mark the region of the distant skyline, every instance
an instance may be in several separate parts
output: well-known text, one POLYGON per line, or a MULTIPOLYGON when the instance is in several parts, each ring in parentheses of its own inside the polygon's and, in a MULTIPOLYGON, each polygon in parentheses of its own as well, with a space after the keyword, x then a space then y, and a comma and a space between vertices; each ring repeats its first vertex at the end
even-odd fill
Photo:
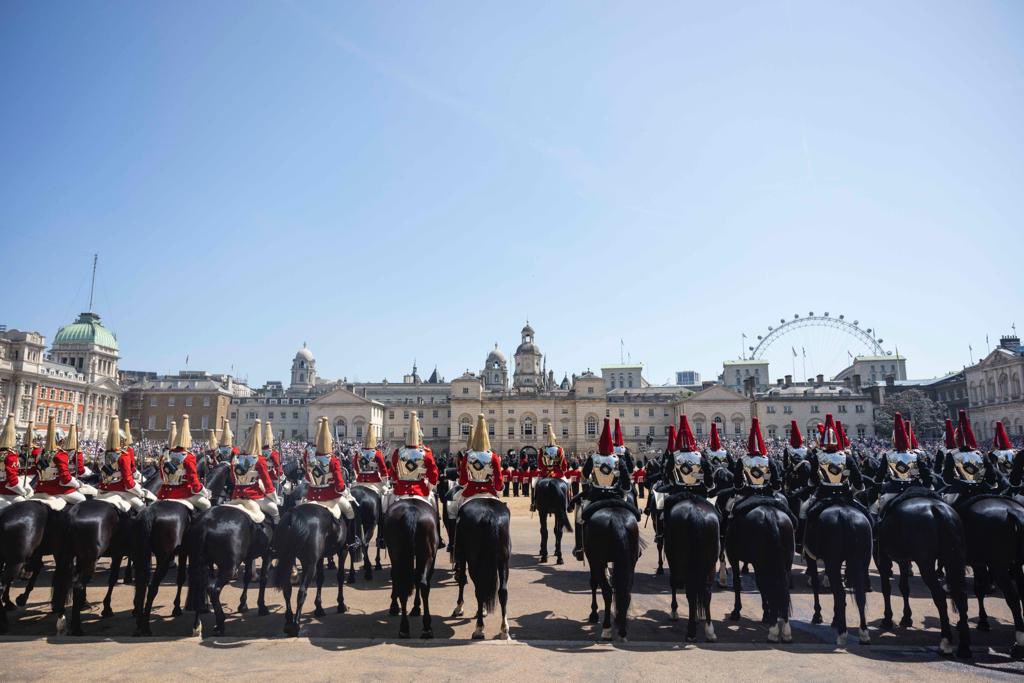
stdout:
MULTIPOLYGON (((291 356, 307 341, 324 377, 396 381, 417 359, 424 377, 436 366, 447 377, 478 370, 496 341, 510 359, 528 318, 556 376, 619 362, 620 342, 656 385, 689 368, 710 379, 770 324, 809 311, 841 312, 881 331, 887 350, 900 349, 913 379, 942 375, 980 357, 1023 318, 1024 191, 1024 4, 1017 2, 820 3, 793 1, 717 4, 676 2, 601 6, 575 1, 510 5, 297 2, 214 3, 6 3, 0 7, 0 71, 6 94, 0 137, 7 172, 0 186, 0 264, 6 284, 0 323, 52 335, 87 307, 92 253, 100 253, 95 309, 119 338, 123 368, 172 372, 188 367, 245 376, 254 384, 287 377, 291 356)), ((835 366, 850 349, 811 337, 821 348, 813 364, 835 366)))

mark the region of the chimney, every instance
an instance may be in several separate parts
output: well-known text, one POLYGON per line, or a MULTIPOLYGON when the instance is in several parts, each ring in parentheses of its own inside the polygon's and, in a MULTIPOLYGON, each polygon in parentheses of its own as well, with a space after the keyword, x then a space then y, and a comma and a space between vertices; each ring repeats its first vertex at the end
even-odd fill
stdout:
POLYGON ((852 377, 853 386, 855 390, 859 391, 861 387, 861 378, 860 374, 854 374, 852 377))
POLYGON ((784 386, 784 379, 782 378, 777 378, 777 386, 781 386, 780 387, 784 386))
POLYGON ((818 374, 816 377, 816 384, 821 386, 824 382, 824 378, 823 374, 818 374))
POLYGON ((753 398, 755 393, 756 381, 754 377, 746 377, 743 382, 744 388, 744 394, 750 398, 753 398))
POLYGON ((784 376, 785 386, 788 387, 792 385, 793 381, 792 375, 788 374, 784 376))
POLYGON ((895 383, 895 376, 891 374, 887 374, 885 378, 886 388, 890 388, 894 387, 895 383))
POLYGON ((1005 335, 1000 338, 1000 348, 1016 353, 1021 353, 1021 345, 1020 338, 1016 334, 1012 335, 1005 335))

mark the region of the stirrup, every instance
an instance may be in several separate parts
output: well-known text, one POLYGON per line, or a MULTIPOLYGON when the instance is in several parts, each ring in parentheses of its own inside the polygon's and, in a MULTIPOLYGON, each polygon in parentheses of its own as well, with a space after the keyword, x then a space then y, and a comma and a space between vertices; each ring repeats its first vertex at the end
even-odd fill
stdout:
POLYGON ((573 557, 579 561, 584 561, 584 551, 581 547, 580 549, 574 548, 572 552, 573 557))

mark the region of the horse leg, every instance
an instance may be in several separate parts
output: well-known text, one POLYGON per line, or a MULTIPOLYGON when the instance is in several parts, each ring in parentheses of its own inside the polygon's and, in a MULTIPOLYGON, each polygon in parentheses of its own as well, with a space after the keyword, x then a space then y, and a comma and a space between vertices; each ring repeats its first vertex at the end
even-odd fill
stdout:
POLYGON ((833 597, 833 615, 832 626, 836 631, 836 646, 845 648, 847 639, 846 612, 846 594, 842 579, 842 559, 832 559, 826 562, 826 571, 829 575, 833 597))
POLYGON ((602 568, 600 585, 605 606, 605 613, 601 637, 604 640, 612 640, 611 618, 613 590, 603 566, 602 568))
POLYGON ((913 623, 911 610, 909 601, 910 587, 910 578, 912 571, 909 562, 899 562, 900 574, 899 587, 903 601, 903 615, 900 621, 900 627, 910 627, 913 623))
POLYGON ((590 623, 597 623, 599 619, 596 593, 599 583, 599 579, 597 576, 593 565, 591 565, 591 571, 590 582, 592 597, 591 611, 587 621, 590 623))
POLYGON ((483 603, 478 599, 478 608, 475 615, 476 623, 476 627, 471 636, 473 640, 481 640, 485 638, 484 627, 484 612, 483 603))
POLYGON ((808 575, 813 594, 814 606, 814 611, 811 622, 813 624, 821 624, 823 620, 821 612, 820 595, 821 584, 816 560, 807 557, 806 560, 806 571, 808 575))
POLYGON ((989 574, 987 566, 983 565, 972 566, 974 592, 978 603, 979 613, 977 624, 977 630, 984 632, 988 632, 991 628, 989 622, 987 613, 984 606, 984 600, 986 589, 992 579, 989 574))
POLYGON ((246 560, 244 563, 244 568, 242 578, 242 590, 237 612, 240 614, 244 614, 248 611, 247 598, 248 586, 252 578, 252 560, 246 560))
POLYGON ((95 569, 95 559, 91 558, 83 560, 80 558, 76 560, 73 581, 72 615, 68 626, 70 635, 77 636, 83 635, 81 624, 81 612, 86 603, 86 588, 95 569))
POLYGON ((380 553, 381 549, 379 544, 376 549, 374 568, 377 570, 382 570, 382 565, 380 559, 380 553))
POLYGON ((221 593, 225 585, 229 583, 232 577, 233 572, 231 567, 220 567, 218 571, 209 592, 209 597, 214 609, 215 621, 215 626, 213 630, 213 635, 223 635, 225 631, 225 614, 221 600, 221 593))
MULTIPOLYGON (((336 609, 336 613, 341 614, 348 612, 344 597, 344 591, 343 572, 339 569, 336 580, 338 588, 338 592, 336 609)), ((368 548, 367 553, 366 557, 368 557, 368 548)))
MULTIPOLYGON (((154 573, 150 579, 148 587, 142 583, 141 590, 137 592, 137 598, 141 598, 145 591, 145 600, 144 605, 137 604, 142 600, 136 600, 137 620, 138 626, 136 635, 152 636, 150 624, 152 609, 160 585, 169 569, 171 556, 157 560, 154 573)), ((143 579, 147 573, 140 568, 136 568, 139 578, 143 579)))
MULTIPOLYGON (((19 607, 24 607, 27 603, 30 592, 32 591, 43 567, 42 556, 31 559, 29 566, 31 572, 23 593, 16 599, 15 604, 19 607)), ((13 574, 12 577, 12 579, 17 574, 13 574)))
POLYGON ((296 602, 292 629, 293 635, 297 636, 301 625, 301 615, 311 579, 312 574, 315 570, 311 564, 303 563, 296 598, 296 602))
MULTIPOLYGON (((698 599, 695 594, 695 591, 691 590, 687 593, 688 609, 688 619, 686 637, 687 642, 696 642, 696 629, 698 617, 698 599), (691 599, 691 595, 695 596, 691 599)), ((673 589, 673 594, 675 593, 675 589, 673 589)))
POLYGON ((875 561, 876 567, 879 573, 884 605, 883 618, 880 624, 882 629, 889 630, 894 629, 893 618, 893 613, 891 605, 891 589, 892 561, 879 549, 876 553, 875 561))
POLYGON ((123 557, 120 555, 112 555, 107 591, 103 601, 103 606, 101 614, 101 618, 108 618, 115 615, 111 607, 112 594, 120 573, 120 568, 123 557))
POLYGON ((182 615, 181 600, 182 589, 187 577, 187 562, 188 558, 186 550, 182 550, 179 554, 177 561, 176 590, 176 594, 173 603, 172 616, 175 617, 182 615))
POLYGON ((467 580, 465 571, 460 572, 456 567, 455 576, 459 591, 458 592, 457 604, 452 614, 453 618, 464 616, 464 591, 467 580))
POLYGON ((285 622, 283 628, 283 633, 294 637, 298 637, 298 623, 295 619, 291 601, 292 591, 291 581, 287 580, 281 588, 285 604, 285 622))
POLYGON ((365 547, 363 557, 363 569, 364 579, 368 581, 373 579, 373 575, 369 550, 371 541, 374 534, 374 529, 372 523, 368 529, 364 528, 365 547))
POLYGON ((941 584, 934 567, 927 563, 923 563, 918 566, 922 580, 928 588, 939 614, 940 621, 941 639, 939 647, 940 655, 953 655, 952 632, 949 620, 946 593, 941 584))
POLYGON ((1022 615, 1020 596, 1008 571, 1004 567, 992 573, 994 581, 1003 593, 1004 598, 1009 608, 1014 621, 1015 635, 1015 641, 1011 649, 1011 655, 1015 658, 1020 658, 1024 653, 1024 619, 1022 615))
POLYGON ((499 565, 498 571, 499 575, 498 596, 501 613, 501 625, 499 634, 499 638, 507 640, 509 637, 509 629, 507 617, 508 582, 509 572, 507 558, 505 558, 499 565))
POLYGON ((559 516, 555 514, 554 529, 554 535, 555 551, 556 565, 563 565, 564 561, 562 551, 562 541, 564 529, 559 516))
POLYGON ((350 565, 347 580, 349 584, 353 584, 356 582, 355 561, 355 557, 353 553, 349 558, 349 563, 350 565))
POLYGON ((722 542, 719 557, 718 582, 719 587, 724 588, 728 587, 728 575, 727 564, 725 554, 725 544, 722 542))
POLYGON ((663 560, 664 556, 664 537, 663 522, 656 517, 655 520, 656 530, 658 533, 658 539, 656 544, 657 552, 657 568, 655 574, 659 576, 664 574, 664 564, 663 560))
POLYGON ((672 599, 671 600, 671 609, 669 617, 670 621, 678 621, 678 608, 677 589, 675 584, 670 579, 672 599))
MULTIPOLYGON (((423 625, 423 630, 421 634, 421 639, 429 639, 433 638, 432 623, 432 618, 430 613, 429 604, 430 581, 429 576, 424 580, 420 580, 419 582, 422 599, 423 611, 422 621, 423 625)), ((422 576, 424 574, 418 571, 418 575, 422 576)), ((429 557, 427 561, 432 561, 429 557)))
POLYGON ((418 581, 415 588, 413 607, 409 613, 409 616, 414 617, 420 616, 421 612, 421 594, 420 589, 418 581))
MULTIPOLYGON (((547 562, 548 556, 548 535, 547 520, 548 514, 544 511, 539 512, 540 535, 541 543, 539 557, 539 562, 543 563, 547 562)), ((557 530, 559 523, 556 519, 555 524, 556 530, 557 530)))
MULTIPOLYGON (((316 583, 316 592, 314 602, 315 607, 314 616, 321 618, 325 616, 325 612, 322 607, 322 589, 324 577, 324 559, 322 558, 316 563, 316 573, 315 577, 316 583)), ((344 572, 345 563, 340 558, 338 564, 340 572, 344 572)))
POLYGON ((734 608, 728 618, 733 621, 739 621, 741 613, 741 575, 738 562, 733 562, 732 566, 734 601, 734 608))

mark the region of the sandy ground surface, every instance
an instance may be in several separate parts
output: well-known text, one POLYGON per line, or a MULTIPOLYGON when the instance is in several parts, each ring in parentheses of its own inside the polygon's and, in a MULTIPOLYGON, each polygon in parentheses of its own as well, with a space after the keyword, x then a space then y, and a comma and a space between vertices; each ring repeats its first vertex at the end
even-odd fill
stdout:
MULTIPOLYGON (((330 572, 322 595, 326 616, 313 617, 312 592, 299 639, 284 638, 282 593, 267 589, 268 616, 256 616, 255 583, 250 589, 248 613, 236 613, 240 591, 237 582, 226 590, 227 636, 202 640, 191 637, 191 614, 171 618, 172 583, 166 582, 155 604, 152 638, 132 639, 131 588, 120 584, 114 589, 114 616, 102 620, 98 613, 109 572, 101 571, 89 590, 90 609, 83 617, 84 638, 55 637, 55 618, 48 613, 49 573, 45 573, 24 610, 13 613, 9 636, 0 639, 3 680, 66 678, 68 662, 79 662, 76 678, 260 678, 297 674, 311 680, 384 678, 390 680, 458 678, 471 673, 504 680, 535 672, 575 679, 609 677, 626 680, 689 677, 714 680, 748 677, 852 680, 866 676, 911 679, 1020 676, 1024 667, 1006 656, 1015 635, 1007 606, 998 595, 985 601, 993 623, 987 634, 971 628, 975 657, 969 664, 938 656, 938 621, 934 604, 918 579, 912 582, 913 627, 883 633, 877 626, 883 609, 877 576, 873 576, 875 592, 868 595, 868 617, 873 645, 858 645, 854 632, 845 651, 834 647, 831 594, 822 597, 825 625, 810 624, 813 601, 799 566, 794 569, 793 645, 768 645, 752 576, 744 576, 744 618, 738 622, 724 620, 733 603, 731 592, 715 592, 711 608, 719 643, 684 644, 685 620, 669 622, 668 576, 655 576, 656 553, 652 542, 640 560, 630 613, 629 643, 601 643, 599 626, 586 623, 590 602, 587 567, 571 558, 572 535, 564 537, 565 565, 538 564, 539 531, 524 499, 512 498, 513 555, 508 607, 512 641, 496 640, 500 620, 495 614, 486 619, 486 641, 471 641, 475 603, 467 600, 465 617, 451 618, 457 595, 446 552, 440 553, 430 598, 434 616, 434 641, 420 641, 420 620, 413 619, 412 640, 398 640, 398 619, 388 616, 389 592, 387 563, 367 582, 359 572, 356 583, 343 587, 348 614, 335 614, 337 583, 330 572)), ((847 622, 856 626, 856 610, 849 595, 847 622)), ((654 541, 651 527, 641 529, 647 541, 654 541)), ((972 597, 969 608, 974 616, 978 609, 972 597)))

